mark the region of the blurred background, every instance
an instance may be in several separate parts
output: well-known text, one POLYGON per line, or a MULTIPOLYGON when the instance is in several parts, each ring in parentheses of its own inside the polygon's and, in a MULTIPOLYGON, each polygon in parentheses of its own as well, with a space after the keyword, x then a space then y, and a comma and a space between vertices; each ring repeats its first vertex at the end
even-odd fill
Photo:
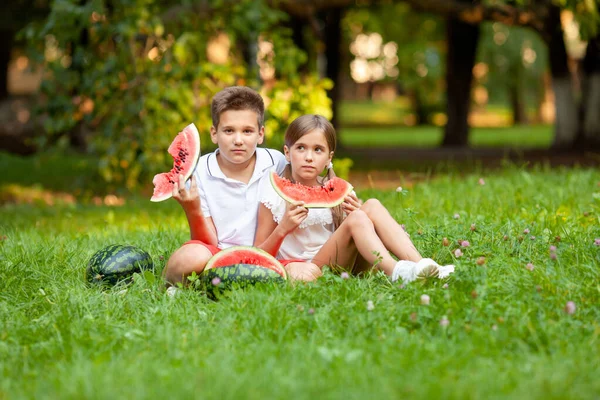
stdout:
POLYGON ((178 131, 193 121, 202 133, 202 152, 213 150, 209 137, 211 96, 228 85, 247 85, 261 92, 267 104, 266 127, 268 147, 281 148, 284 128, 299 115, 317 112, 331 119, 339 132, 339 167, 346 170, 411 168, 424 162, 477 157, 500 159, 511 154, 535 158, 554 157, 567 162, 597 162, 600 145, 600 16, 596 0, 441 1, 437 0, 121 0, 5 0, 0 31, 0 158, 6 195, 42 181, 76 196, 102 191, 127 192, 147 187, 155 173, 169 170, 173 161, 165 150, 178 131))

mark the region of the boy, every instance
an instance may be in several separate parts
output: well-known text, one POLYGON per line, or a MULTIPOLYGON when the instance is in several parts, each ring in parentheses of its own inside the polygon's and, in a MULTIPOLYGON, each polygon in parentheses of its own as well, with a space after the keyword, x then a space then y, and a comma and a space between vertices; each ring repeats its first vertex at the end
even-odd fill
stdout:
MULTIPOLYGON (((209 259, 221 249, 236 245, 252 246, 257 224, 259 180, 274 167, 280 173, 286 165, 285 157, 279 151, 256 147, 264 141, 264 102, 258 93, 247 87, 236 86, 223 89, 213 97, 211 107, 212 125, 210 129, 212 142, 218 145, 217 151, 201 156, 194 172, 189 189, 185 186, 182 175, 173 188, 173 197, 182 205, 190 227, 191 239, 171 255, 163 275, 170 284, 183 283, 192 272, 201 273, 209 259)), ((285 266, 292 279, 313 280, 320 276, 320 270, 311 264, 292 261, 285 266)))

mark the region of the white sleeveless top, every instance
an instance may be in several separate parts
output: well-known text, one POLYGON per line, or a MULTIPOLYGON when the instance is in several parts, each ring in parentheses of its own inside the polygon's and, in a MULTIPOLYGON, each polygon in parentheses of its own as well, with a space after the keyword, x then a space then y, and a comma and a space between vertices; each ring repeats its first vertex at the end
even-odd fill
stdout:
MULTIPOLYGON (((307 218, 293 231, 286 236, 279 250, 277 257, 279 259, 297 259, 307 261, 311 261, 313 258, 334 232, 334 228, 332 212, 330 208, 312 208, 309 209, 307 218)), ((259 192, 259 196, 260 202, 266 206, 272 212, 274 221, 279 224, 282 219, 285 212, 286 201, 277 194, 273 188, 270 181, 270 171, 262 177, 259 192)))

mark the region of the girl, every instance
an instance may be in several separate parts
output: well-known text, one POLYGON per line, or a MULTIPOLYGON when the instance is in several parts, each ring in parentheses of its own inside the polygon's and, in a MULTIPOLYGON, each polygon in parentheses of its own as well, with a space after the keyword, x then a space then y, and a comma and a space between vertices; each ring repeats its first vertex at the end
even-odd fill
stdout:
MULTIPOLYGON (((362 204, 354 193, 350 194, 340 206, 334 208, 306 209, 302 202, 287 203, 274 191, 268 179, 262 179, 259 197, 260 201, 255 245, 280 258, 307 261, 320 268, 324 265, 336 265, 350 268, 356 273, 374 265, 395 281, 401 278, 407 283, 418 278, 435 277, 444 278, 454 271, 454 266, 440 266, 431 259, 422 258, 403 229, 377 199, 371 199, 362 204), (394 259, 389 252, 394 254, 400 261, 394 259)), ((304 115, 293 121, 286 131, 284 151, 288 163, 282 175, 290 180, 308 186, 318 186, 335 176, 331 163, 336 145, 336 132, 327 119, 319 115, 304 115), (321 178, 321 173, 327 168, 326 178, 321 178)))

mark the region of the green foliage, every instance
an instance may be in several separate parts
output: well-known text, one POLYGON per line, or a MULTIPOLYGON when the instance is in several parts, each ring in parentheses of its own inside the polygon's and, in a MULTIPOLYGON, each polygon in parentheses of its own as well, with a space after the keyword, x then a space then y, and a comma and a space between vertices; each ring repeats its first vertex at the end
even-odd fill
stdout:
POLYGON ((334 166, 334 170, 337 176, 345 180, 349 180, 350 176, 350 172, 352 167, 354 163, 351 158, 345 157, 347 158, 335 158, 333 161, 334 166))
POLYGON ((484 62, 488 71, 481 77, 479 82, 485 85, 488 90, 490 103, 507 103, 508 95, 507 91, 515 88, 524 95, 531 105, 537 108, 543 99, 543 85, 542 76, 548 69, 547 47, 539 35, 530 29, 519 27, 511 27, 498 23, 483 23, 481 27, 481 35, 479 44, 477 62, 484 62))
POLYGON ((600 237, 598 172, 593 169, 522 168, 508 165, 503 170, 436 174, 411 186, 399 181, 407 192, 358 190, 361 198, 377 197, 406 228, 419 251, 443 263, 455 263, 456 271, 445 289, 442 283, 393 285, 378 273, 346 279, 329 271, 317 283, 256 288, 235 292, 214 303, 197 291, 184 290, 169 298, 159 274, 169 256, 188 236, 185 218, 176 202, 152 204, 145 199, 130 198, 124 207, 3 205, 0 213, 0 267, 0 396, 7 398, 215 398, 533 398, 594 398, 600 389, 597 377, 600 321, 598 284, 600 252, 593 239, 600 237), (150 253, 158 270, 155 275, 137 275, 132 286, 104 291, 87 288, 82 272, 93 253, 111 243, 134 244, 150 253), (471 242, 458 259, 453 254, 459 239, 471 242), (568 300, 576 304, 575 314, 564 312, 568 300), (430 305, 420 304, 424 293, 430 297, 430 305), (551 258, 550 245, 556 246, 556 259, 551 258), (480 256, 486 259, 482 266, 475 262, 480 256), (446 316, 448 326, 439 325, 446 316), (451 245, 442 245, 445 236, 451 245))
POLYGON ((329 119, 332 117, 331 105, 331 101, 327 96, 326 91, 332 87, 332 82, 327 79, 320 79, 314 76, 307 76, 302 78, 298 77, 277 81, 272 87, 265 90, 264 95, 268 99, 265 120, 265 128, 269 146, 276 148, 283 148, 283 135, 288 125, 295 119, 304 114, 319 114, 324 116, 329 119))
POLYGON ((46 72, 41 91, 45 101, 40 110, 44 117, 44 126, 50 143, 83 125, 90 131, 90 148, 100 159, 99 172, 109 187, 133 189, 156 173, 170 168, 171 161, 166 150, 173 137, 187 124, 194 122, 200 130, 204 150, 211 149, 209 137, 211 97, 226 86, 246 84, 276 98, 275 102, 281 110, 273 112, 275 121, 269 125, 270 136, 281 136, 291 117, 314 111, 330 116, 330 104, 324 93, 330 82, 298 77, 295 67, 307 57, 291 43, 289 29, 284 27, 285 14, 268 6, 266 1, 217 2, 181 4, 151 0, 130 0, 121 2, 58 0, 52 4, 50 16, 43 23, 29 26, 24 32, 30 43, 34 59, 45 64, 46 72), (272 43, 275 56, 270 62, 283 79, 268 87, 261 88, 253 67, 246 64, 238 49, 256 42, 259 37, 272 43), (230 39, 227 62, 219 63, 211 62, 207 53, 209 42, 219 34, 224 34, 230 39), (278 94, 287 91, 295 92, 287 97, 278 94))
POLYGON ((397 55, 398 59, 396 66, 398 70, 398 76, 394 79, 387 78, 388 81, 396 81, 403 90, 410 93, 427 108, 437 107, 445 100, 444 96, 445 50, 444 33, 445 22, 440 16, 417 12, 411 9, 409 5, 402 3, 398 3, 362 8, 358 7, 346 13, 344 20, 345 33, 348 40, 352 40, 359 33, 377 32, 381 34, 384 42, 393 41, 398 45, 397 55))

